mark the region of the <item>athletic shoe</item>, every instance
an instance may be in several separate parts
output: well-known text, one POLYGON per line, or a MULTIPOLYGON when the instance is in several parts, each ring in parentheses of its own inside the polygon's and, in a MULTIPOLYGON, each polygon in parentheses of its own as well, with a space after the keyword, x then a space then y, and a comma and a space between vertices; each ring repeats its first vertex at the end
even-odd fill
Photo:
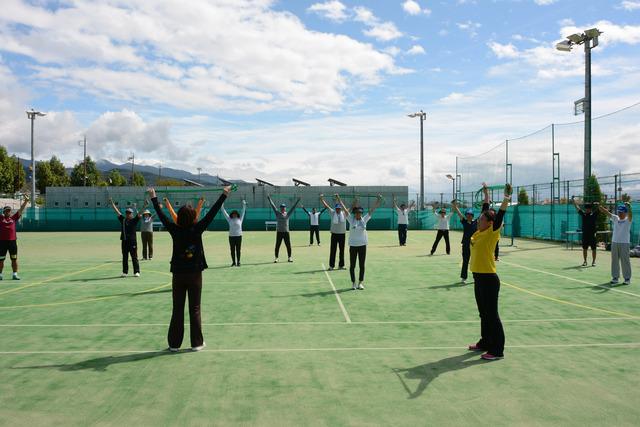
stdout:
POLYGON ((582 265, 582 267, 587 267, 587 261, 584 261, 582 265))
POLYGON ((364 290, 365 288, 363 284, 364 283, 359 283, 358 288, 360 290, 364 290))
POLYGON ((434 253, 432 251, 429 255, 429 256, 433 256, 434 253))
POLYGON ((3 277, 1 273, 0 276, 0 281, 3 280, 3 277))
POLYGON ((346 270, 346 267, 342 266, 338 268, 340 269, 338 270, 346 270))
POLYGON ((179 351, 179 348, 176 348, 168 347, 168 351, 173 352, 174 352, 174 353, 179 351))
POLYGON ((466 279, 462 279, 461 277, 461 284, 466 285, 467 283, 466 279))
POLYGON ((320 243, 317 243, 317 246, 320 246, 320 243))
POLYGON ((278 263, 278 258, 275 258, 274 263, 278 263))
POLYGON ((613 284, 618 284, 619 280, 617 278, 613 278, 610 282, 610 284, 615 285, 613 284))
POLYGON ((471 351, 484 351, 484 349, 483 349, 476 344, 472 344, 468 346, 468 350, 471 351))
POLYGON ((137 272, 133 275, 136 277, 140 277, 140 273, 138 272, 137 272))
POLYGON ((496 356, 492 354, 487 352, 482 355, 481 356, 482 359, 489 361, 493 361, 502 359, 505 356, 496 356))
POLYGON ((500 259, 496 257, 494 260, 497 262, 501 261, 500 260, 500 259))
POLYGON ((591 266, 594 267, 596 267, 596 263, 594 262, 592 262, 591 266))
POLYGON ((624 279, 623 285, 630 285, 630 279, 626 279, 625 281, 624 279))
POLYGON ((352 284, 352 290, 357 290, 357 288, 355 282, 352 284))
POLYGON ((129 275, 126 273, 122 273, 120 277, 123 278, 125 278, 129 275))
POLYGON ((17 273, 13 273, 12 278, 12 280, 21 280, 19 276, 18 277, 17 273))
POLYGON ((237 267, 241 267, 239 266, 241 265, 239 261, 236 265, 237 267))
POLYGON ((150 260, 152 260, 152 257, 147 258, 150 260))
POLYGON ((229 266, 232 267, 236 266, 236 263, 234 262, 229 266))
POLYGON ((192 347, 192 349, 191 350, 195 352, 203 350, 206 346, 206 344, 204 341, 203 344, 200 346, 192 347))
POLYGON ((293 261, 291 257, 289 257, 288 260, 289 263, 292 263, 293 261))
POLYGON ((328 271, 330 271, 334 270, 334 267, 330 267, 329 266, 328 271))

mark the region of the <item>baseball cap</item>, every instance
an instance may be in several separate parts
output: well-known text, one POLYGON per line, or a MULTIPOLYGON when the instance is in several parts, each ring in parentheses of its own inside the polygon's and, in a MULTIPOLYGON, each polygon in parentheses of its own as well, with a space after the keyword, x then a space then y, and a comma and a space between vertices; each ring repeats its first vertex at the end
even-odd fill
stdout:
POLYGON ((341 209, 341 205, 339 204, 335 204, 335 209, 341 209))
POLYGON ((4 206, 3 209, 3 211, 9 210, 13 209, 11 207, 7 205, 8 206, 4 206))
POLYGON ((627 213, 628 211, 627 207, 623 205, 619 205, 617 208, 617 212, 622 213, 627 213))
POLYGON ((473 209, 467 209, 465 213, 467 215, 471 214, 472 216, 474 213, 473 209))
POLYGON ((281 209, 282 208, 287 206, 285 205, 287 204, 284 203, 280 204, 281 209))
POLYGON ((132 213, 134 212, 132 208, 127 208, 125 212, 128 213, 132 213))

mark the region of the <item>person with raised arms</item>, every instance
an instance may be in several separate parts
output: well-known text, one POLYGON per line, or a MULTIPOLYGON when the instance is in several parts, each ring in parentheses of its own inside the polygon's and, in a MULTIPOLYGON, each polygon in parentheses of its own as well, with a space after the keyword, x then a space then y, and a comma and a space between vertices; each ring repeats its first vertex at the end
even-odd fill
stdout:
POLYGON ((309 240, 310 238, 309 246, 313 245, 314 234, 318 246, 320 245, 319 224, 319 218, 326 209, 326 207, 319 212, 318 213, 315 207, 313 207, 311 212, 307 211, 303 205, 301 205, 302 210, 309 216, 310 224, 310 233, 309 240))
POLYGON ((154 217, 148 209, 145 209, 142 214, 141 231, 142 248, 143 260, 151 260, 153 257, 153 217, 154 217))
POLYGON ((620 267, 622 267, 623 285, 629 285, 631 280, 630 245, 630 233, 633 216, 631 204, 627 202, 616 207, 617 215, 610 212, 602 206, 599 206, 601 212, 608 216, 613 225, 611 249, 611 274, 612 278, 610 283, 613 285, 619 283, 620 271, 620 267))
POLYGON ((231 267, 235 266, 240 267, 241 263, 240 261, 241 255, 242 233, 242 225, 246 210, 246 200, 242 199, 242 204, 243 205, 241 213, 234 209, 229 215, 225 209, 223 204, 221 209, 223 214, 229 225, 229 243, 232 261, 231 267))
POLYGON ((325 200, 323 194, 320 194, 320 201, 330 213, 331 217, 331 223, 330 228, 331 238, 329 262, 329 270, 333 270, 335 267, 336 252, 338 252, 339 258, 339 269, 345 269, 344 253, 346 230, 346 217, 343 211, 340 203, 336 203, 333 210, 325 200))
POLYGON ((276 216, 277 224, 276 233, 275 256, 274 263, 278 263, 279 251, 282 241, 284 241, 287 250, 288 262, 293 262, 290 239, 289 224, 289 220, 301 199, 299 197, 288 212, 286 209, 288 207, 283 202, 279 207, 280 209, 278 210, 270 196, 267 197, 272 209, 276 216))
POLYGON ((574 197, 572 199, 574 206, 582 221, 581 227, 582 235, 583 261, 582 267, 587 267, 587 261, 588 249, 591 248, 592 254, 592 266, 596 266, 597 242, 596 237, 598 212, 593 210, 595 206, 597 210, 598 203, 584 203, 584 209, 581 209, 574 197))
POLYGON ((202 332, 201 311, 202 271, 208 268, 203 247, 202 235, 212 221, 231 191, 231 186, 226 186, 216 202, 202 219, 197 222, 195 209, 189 205, 182 206, 177 213, 177 222, 171 221, 162 210, 158 201, 154 188, 148 188, 148 192, 158 217, 172 238, 172 254, 170 264, 170 270, 172 274, 172 295, 173 309, 167 337, 170 352, 177 352, 181 346, 184 334, 184 307, 187 296, 189 309, 191 350, 196 351, 202 350, 206 346, 202 332))
POLYGON ((447 255, 450 255, 449 228, 449 224, 452 213, 447 214, 447 213, 445 208, 441 208, 437 214, 434 206, 434 215, 436 216, 437 224, 437 235, 430 252, 432 256, 435 252, 441 239, 444 237, 445 241, 446 251, 447 255))
POLYGON ((19 209, 15 214, 11 214, 12 210, 11 206, 5 206, 3 209, 3 214, 0 220, 0 280, 4 280, 2 274, 7 253, 8 252, 11 260, 12 272, 12 280, 20 280, 18 273, 18 252, 16 226, 18 221, 21 217, 29 201, 28 197, 26 197, 19 209))
MULTIPOLYGON (((128 260, 129 256, 131 256, 132 263, 135 277, 140 277, 140 269, 137 251, 137 227, 142 214, 138 212, 134 214, 134 208, 127 208, 124 217, 113 201, 110 197, 109 203, 116 214, 121 225, 121 231, 120 235, 122 258, 122 272, 121 277, 127 277, 129 269, 128 260)), ((146 200, 143 208, 146 208, 147 204, 146 200)))
POLYGON ((350 266, 349 268, 352 285, 352 289, 364 290, 365 265, 366 259, 366 252, 368 241, 367 228, 367 224, 374 212, 381 205, 382 196, 378 195, 375 203, 370 209, 368 214, 363 215, 363 208, 357 205, 357 199, 354 198, 351 213, 346 207, 338 195, 337 199, 347 216, 347 220, 350 226, 349 233, 350 266), (356 287, 355 270, 356 261, 358 261, 359 269, 358 285, 356 287))
POLYGON ((408 214, 409 216, 409 210, 404 202, 398 207, 396 198, 394 196, 393 202, 393 206, 396 211, 397 215, 397 221, 399 244, 401 246, 406 246, 407 232, 409 221, 408 214))

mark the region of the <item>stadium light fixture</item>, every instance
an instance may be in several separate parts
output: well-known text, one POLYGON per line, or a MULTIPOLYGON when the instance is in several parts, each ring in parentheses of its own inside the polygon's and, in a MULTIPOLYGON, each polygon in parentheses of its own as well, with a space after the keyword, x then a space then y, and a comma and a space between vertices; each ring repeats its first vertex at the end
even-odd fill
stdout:
POLYGON ((423 129, 423 123, 426 118, 426 113, 421 110, 418 112, 408 114, 408 117, 413 118, 419 118, 420 120, 420 177, 420 197, 419 206, 418 210, 424 210, 424 152, 423 129))
POLYGON ((36 117, 41 117, 46 116, 46 113, 42 113, 42 112, 31 109, 30 111, 26 111, 27 116, 30 121, 31 119, 31 208, 35 208, 36 204, 35 190, 36 188, 36 173, 34 153, 34 122, 36 117))
POLYGON ((556 44, 556 48, 560 51, 566 52, 571 51, 572 45, 584 45, 585 59, 585 96, 574 104, 574 111, 582 110, 585 114, 584 125, 584 150, 583 185, 583 193, 586 198, 587 194, 587 182, 591 175, 591 49, 599 45, 599 36, 603 33, 596 28, 591 28, 581 33, 573 34, 567 37, 567 39, 556 44))

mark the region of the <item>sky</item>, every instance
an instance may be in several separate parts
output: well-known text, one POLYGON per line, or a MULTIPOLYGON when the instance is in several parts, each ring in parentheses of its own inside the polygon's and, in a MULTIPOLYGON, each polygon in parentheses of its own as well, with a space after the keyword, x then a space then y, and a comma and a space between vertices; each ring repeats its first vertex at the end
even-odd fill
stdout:
MULTIPOLYGON (((79 142, 86 134, 89 156, 123 164, 132 151, 139 163, 217 174, 228 179, 264 179, 278 185, 289 185, 293 177, 321 186, 331 177, 352 185, 409 185, 412 191, 419 187, 420 121, 406 115, 422 109, 428 114, 424 123, 426 193, 444 191, 452 187, 444 174, 456 172, 456 157, 474 158, 501 143, 554 124, 581 120, 573 115, 573 102, 584 95, 584 54, 580 47, 567 54, 553 47, 566 36, 597 26, 603 33, 593 53, 593 113, 595 117, 640 102, 640 0, 388 0, 380 1, 236 0, 91 0, 3 0, 0 18, 0 144, 22 157, 30 157, 30 124, 24 112, 31 108, 48 113, 35 123, 36 159, 47 159, 56 154, 69 167, 83 158, 79 142)), ((640 172, 638 143, 640 107, 594 125, 594 167, 597 173, 640 172)), ((509 151, 520 180, 549 182, 548 140, 535 137, 510 143, 509 151)), ((581 126, 568 126, 566 144, 560 144, 563 178, 581 177, 581 126)), ((498 181, 504 168, 500 147, 475 169, 498 181)))

